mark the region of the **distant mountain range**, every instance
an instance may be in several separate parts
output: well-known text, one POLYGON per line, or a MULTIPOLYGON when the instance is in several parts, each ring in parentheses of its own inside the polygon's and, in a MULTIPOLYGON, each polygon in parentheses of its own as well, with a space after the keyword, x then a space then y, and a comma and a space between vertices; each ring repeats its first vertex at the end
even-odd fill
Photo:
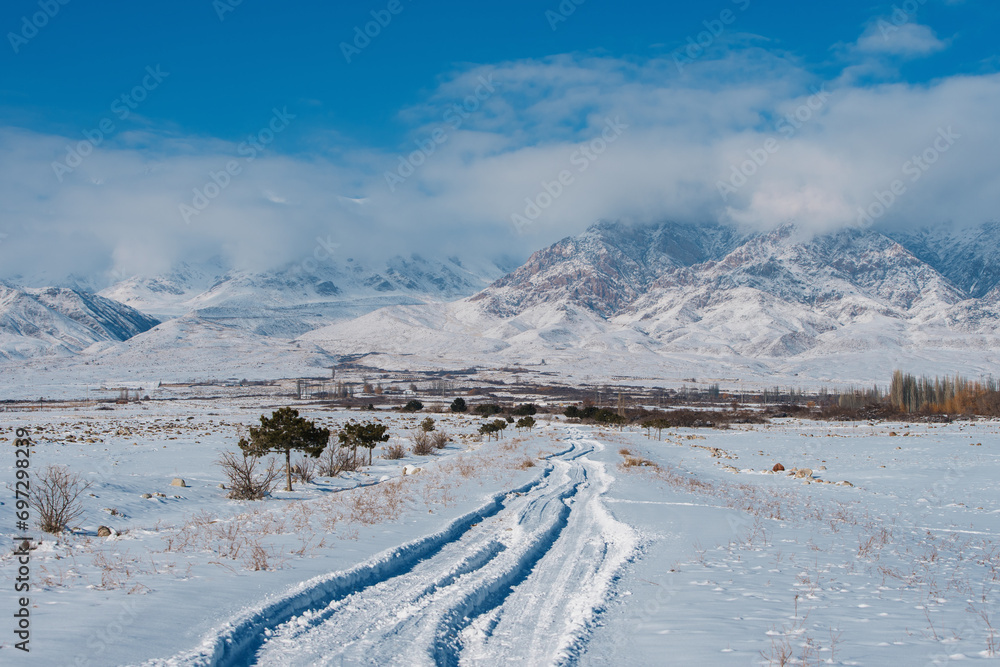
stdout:
POLYGON ((211 337, 220 368, 231 355, 234 375, 244 374, 247 355, 278 359, 280 351, 306 351, 307 365, 330 365, 343 354, 372 354, 371 361, 391 366, 547 365, 577 376, 653 378, 687 374, 731 378, 802 377, 828 381, 882 379, 895 365, 930 372, 992 373, 1000 343, 1000 224, 990 223, 967 230, 931 229, 902 232, 850 229, 816 237, 790 224, 768 232, 750 232, 722 224, 630 224, 605 221, 533 254, 525 264, 508 273, 494 263, 469 267, 459 259, 396 258, 375 269, 352 262, 326 265, 311 273, 294 266, 273 272, 253 273, 184 265, 164 276, 126 279, 94 295, 67 289, 35 290, 4 287, 0 299, 0 353, 10 359, 99 352, 104 364, 131 357, 140 347, 170 370, 198 362, 199 341, 211 337), (229 355, 226 340, 241 340, 229 355))
POLYGON ((326 262, 314 265, 293 264, 275 271, 255 272, 223 269, 220 265, 194 266, 183 264, 167 274, 150 278, 132 277, 102 290, 100 294, 161 318, 189 315, 251 331, 259 335, 291 338, 333 321, 353 318, 381 307, 396 305, 414 305, 431 301, 452 300, 473 294, 504 273, 504 268, 490 263, 466 267, 458 257, 439 261, 413 255, 409 258, 395 257, 376 268, 350 258, 340 262, 326 262))
POLYGON ((114 300, 68 288, 20 289, 0 283, 0 359, 17 360, 41 355, 72 356, 85 350, 96 343, 127 340, 156 326, 159 321, 114 300))
POLYGON ((814 237, 790 224, 766 233, 748 233, 726 225, 629 225, 607 221, 535 253, 525 264, 470 298, 434 308, 394 308, 313 331, 301 337, 325 349, 423 355, 429 358, 491 360, 509 364, 551 362, 588 369, 590 374, 715 376, 764 379, 770 376, 865 380, 886 377, 895 365, 933 372, 989 373, 999 342, 1000 225, 990 224, 962 232, 925 230, 903 234, 854 229, 814 237))

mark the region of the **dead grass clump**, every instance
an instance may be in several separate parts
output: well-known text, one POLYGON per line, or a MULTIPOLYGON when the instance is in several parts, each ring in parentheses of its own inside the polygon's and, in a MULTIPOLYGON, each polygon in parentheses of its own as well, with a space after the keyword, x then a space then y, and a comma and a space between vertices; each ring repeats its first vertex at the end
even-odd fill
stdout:
POLYGON ((431 438, 431 433, 418 429, 412 430, 413 452, 414 454, 423 456, 432 454, 434 450, 431 438))
POLYGON ((253 543, 244 560, 244 564, 247 569, 254 571, 266 571, 270 569, 269 554, 267 550, 258 543, 253 543))
POLYGON ((657 469, 660 467, 656 463, 644 458, 630 455, 626 455, 621 465, 623 468, 646 467, 657 469))
POLYGON ((528 469, 534 467, 535 467, 535 461, 529 457, 526 457, 519 463, 517 467, 522 470, 528 469))
POLYGON ((431 443, 434 448, 439 449, 443 449, 451 438, 443 431, 435 431, 430 434, 431 443))
POLYGON ((475 465, 471 457, 464 455, 455 458, 450 466, 442 470, 442 472, 449 472, 454 471, 464 478, 469 478, 476 474, 477 470, 475 465))
POLYGON ((891 542, 892 538, 892 532, 884 528, 879 528, 871 534, 866 539, 862 538, 860 542, 857 554, 859 558, 870 559, 877 559, 881 549, 891 542))
POLYGON ((385 482, 369 487, 356 489, 350 493, 346 500, 347 520, 365 525, 372 525, 385 521, 394 520, 398 518, 410 495, 405 491, 403 480, 385 482))
POLYGON ((388 446, 384 451, 383 458, 390 460, 396 460, 404 458, 406 454, 405 449, 402 444, 395 443, 388 446))

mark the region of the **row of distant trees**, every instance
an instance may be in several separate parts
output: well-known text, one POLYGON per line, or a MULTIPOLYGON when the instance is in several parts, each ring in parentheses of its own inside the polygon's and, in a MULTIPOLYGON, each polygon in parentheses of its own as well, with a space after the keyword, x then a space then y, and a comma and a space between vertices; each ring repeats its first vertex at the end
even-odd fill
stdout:
POLYGON ((511 416, 504 419, 497 419, 484 423, 479 427, 478 432, 482 435, 486 436, 488 440, 492 438, 500 438, 508 426, 513 423, 518 430, 524 429, 530 431, 535 427, 537 421, 531 416, 525 416, 515 422, 511 416))
MULTIPOLYGON (((472 409, 473 412, 484 417, 488 417, 506 412, 512 416, 531 416, 537 414, 537 406, 532 403, 521 404, 511 408, 507 409, 498 404, 492 403, 482 403, 475 405, 472 409)), ((457 397, 450 405, 449 410, 454 413, 465 413, 469 411, 469 406, 463 398, 457 397)))
POLYGON ((919 378, 896 370, 893 376, 889 391, 888 400, 893 407, 902 412, 913 413, 921 412, 943 414, 974 414, 990 416, 1000 416, 1000 386, 996 380, 974 381, 960 376, 936 378, 923 377, 919 378))

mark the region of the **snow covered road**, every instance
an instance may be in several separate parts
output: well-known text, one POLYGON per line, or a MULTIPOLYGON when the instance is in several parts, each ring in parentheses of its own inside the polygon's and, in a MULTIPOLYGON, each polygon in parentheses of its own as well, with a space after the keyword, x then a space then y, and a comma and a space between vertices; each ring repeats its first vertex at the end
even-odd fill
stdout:
POLYGON ((636 552, 639 538, 630 527, 613 519, 601 501, 612 480, 603 463, 587 456, 604 446, 575 428, 565 440, 567 450, 551 457, 539 481, 504 495, 473 513, 473 519, 458 522, 418 558, 376 558, 367 568, 371 575, 359 578, 356 570, 331 576, 275 604, 253 618, 228 629, 230 641, 224 638, 197 655, 168 662, 173 664, 342 665, 364 664, 387 665, 572 664, 581 652, 594 618, 609 598, 616 573, 636 552))

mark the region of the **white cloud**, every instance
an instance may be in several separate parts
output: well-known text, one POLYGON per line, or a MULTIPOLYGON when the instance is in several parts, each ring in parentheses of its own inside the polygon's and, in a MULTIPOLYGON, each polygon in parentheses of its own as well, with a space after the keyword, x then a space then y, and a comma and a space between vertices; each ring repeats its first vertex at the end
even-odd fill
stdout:
POLYGON ((701 220, 728 219, 763 228, 792 220, 817 231, 856 223, 858 212, 899 179, 907 188, 880 221, 890 224, 978 223, 997 217, 1000 186, 994 149, 1000 138, 993 111, 1000 106, 1000 75, 958 76, 924 84, 851 85, 843 77, 816 96, 820 82, 803 69, 761 49, 749 48, 720 59, 691 63, 680 76, 669 59, 640 61, 568 55, 475 68, 452 76, 420 106, 402 113, 414 129, 411 141, 397 151, 352 149, 337 156, 286 157, 271 149, 247 164, 189 225, 178 211, 231 160, 239 159, 236 145, 211 139, 151 133, 100 146, 60 183, 50 167, 76 138, 47 136, 15 128, 0 129, 0 244, 0 279, 20 273, 93 272, 112 268, 154 274, 180 259, 199 260, 219 254, 243 268, 264 268, 310 256, 318 237, 339 244, 344 256, 420 252, 447 255, 526 253, 605 218, 701 220), (387 187, 384 172, 393 170, 439 127, 446 137, 393 192, 387 187), (491 75, 496 88, 456 129, 445 121, 444 112, 491 75), (525 210, 526 198, 538 201, 565 170, 573 179, 520 235, 510 217, 525 210), (913 181, 905 163, 933 147, 940 128, 961 136, 913 181), (581 171, 581 146, 600 139, 608 118, 629 126, 581 171), (733 186, 734 169, 753 172, 733 186), (731 183, 732 191, 721 197, 719 184, 731 183))
POLYGON ((880 19, 869 25, 856 44, 857 51, 867 54, 886 54, 907 57, 923 57, 947 48, 947 43, 939 39, 929 26, 913 23, 898 25, 890 20, 880 19))

